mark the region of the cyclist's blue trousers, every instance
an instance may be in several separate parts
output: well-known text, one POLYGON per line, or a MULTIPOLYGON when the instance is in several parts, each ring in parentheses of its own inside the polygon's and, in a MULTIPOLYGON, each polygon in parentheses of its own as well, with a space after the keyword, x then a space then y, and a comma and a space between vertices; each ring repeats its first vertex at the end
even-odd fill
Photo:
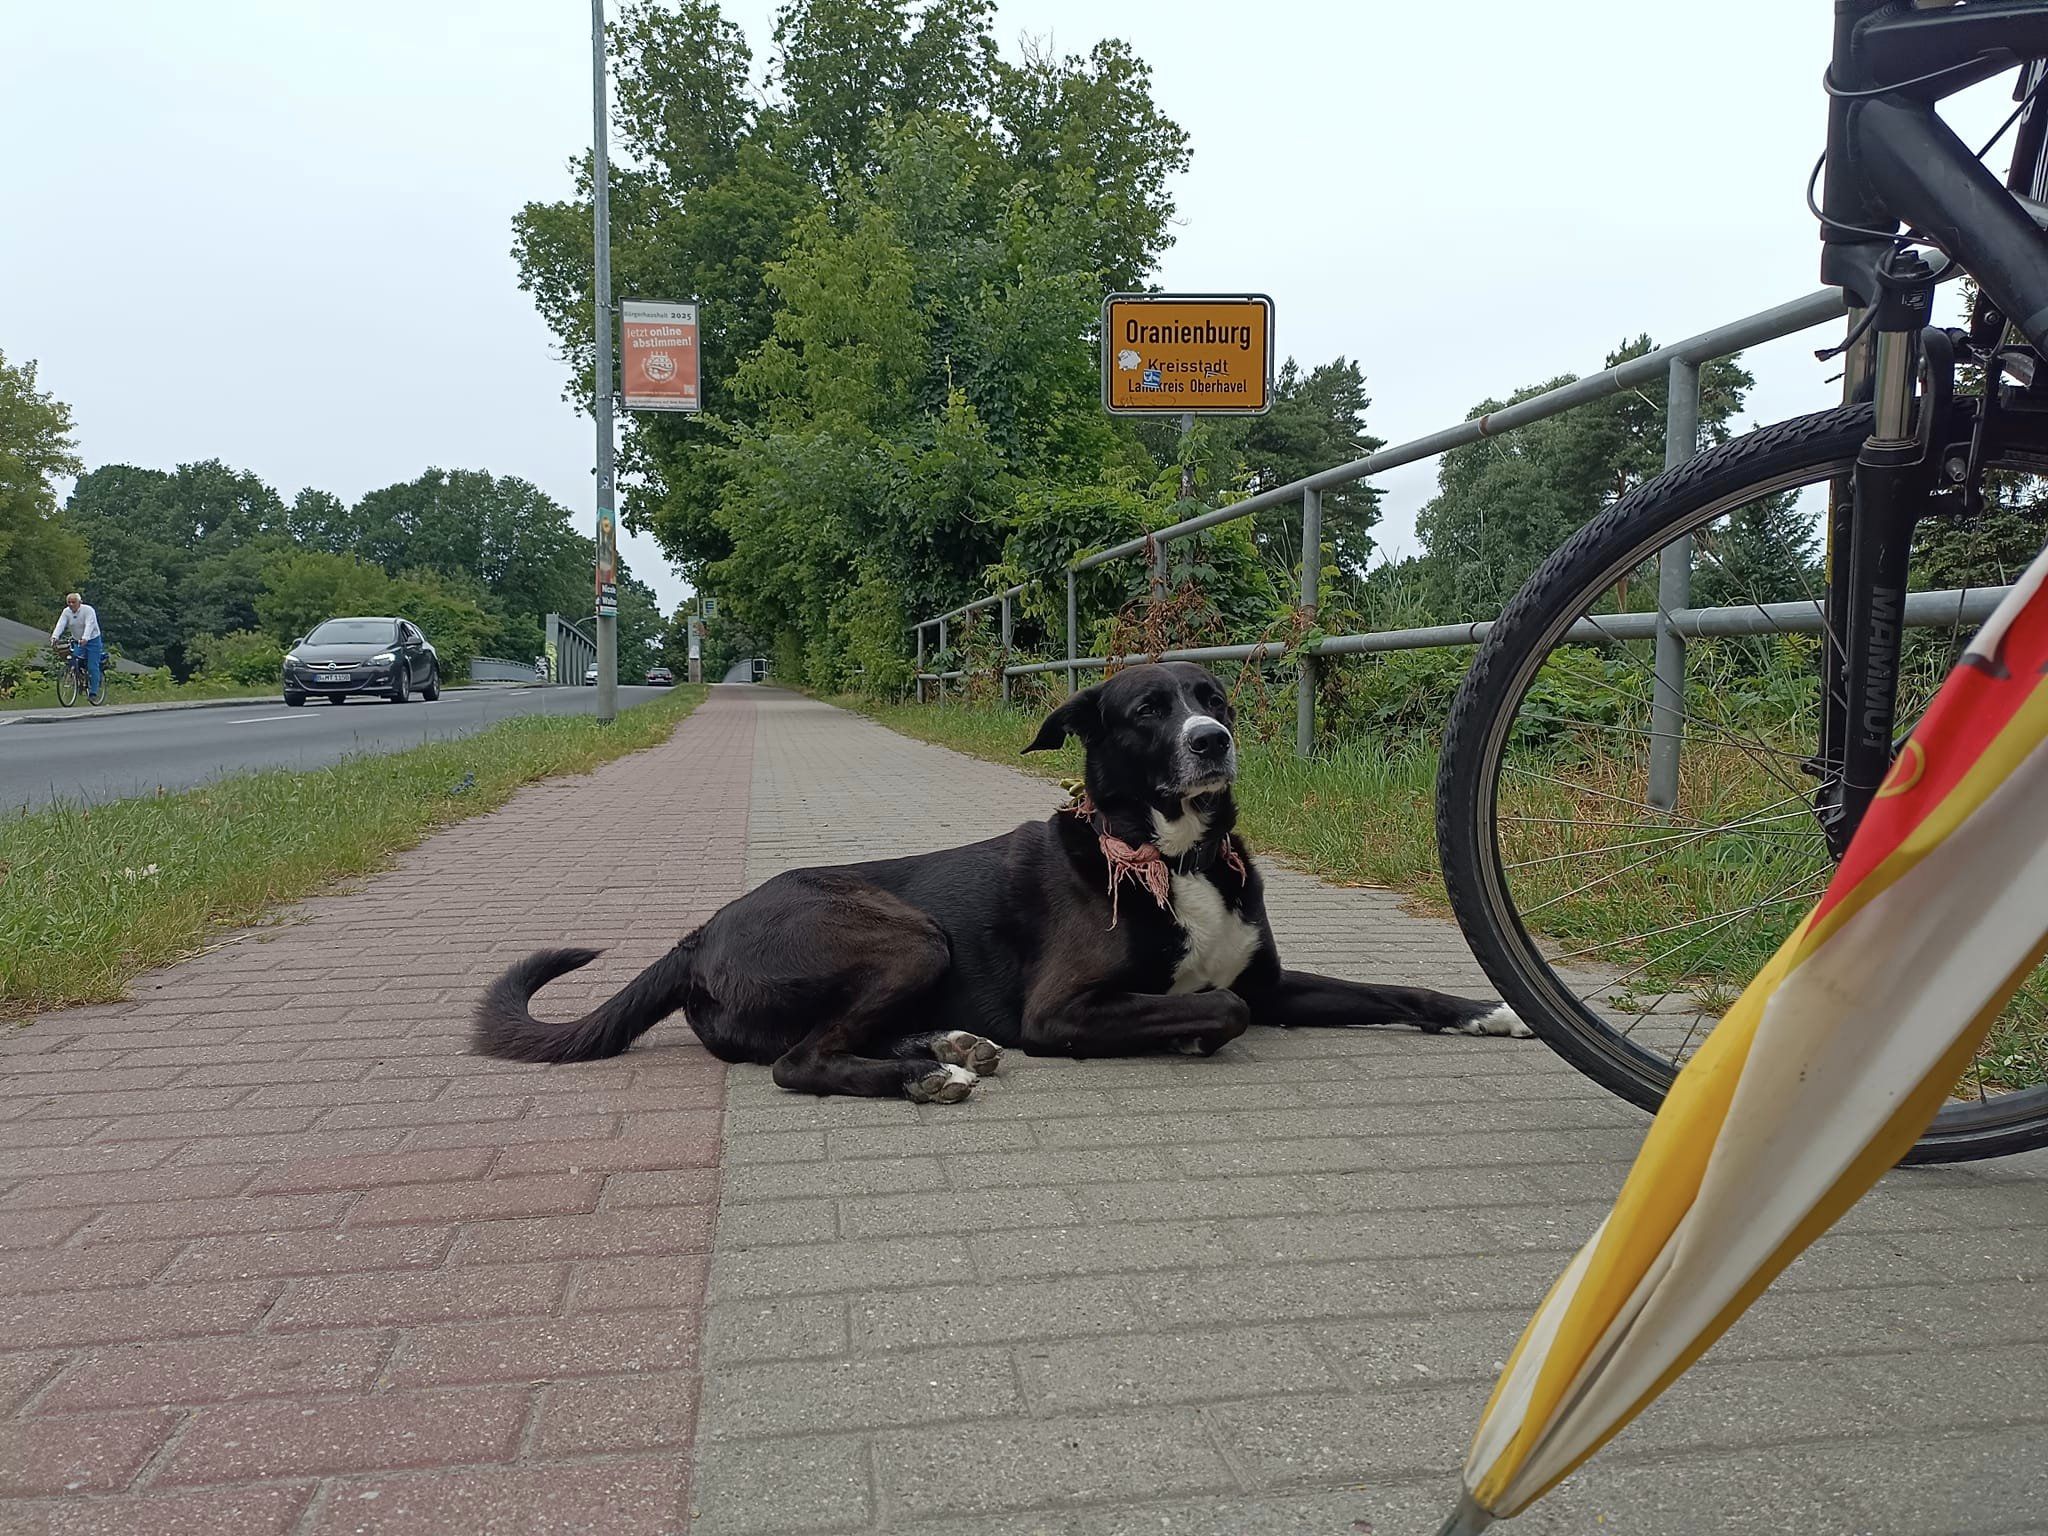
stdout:
POLYGON ((91 694, 96 696, 101 692, 104 657, 104 641, 100 636, 84 642, 74 642, 71 648, 71 656, 76 659, 82 656, 86 663, 91 694))

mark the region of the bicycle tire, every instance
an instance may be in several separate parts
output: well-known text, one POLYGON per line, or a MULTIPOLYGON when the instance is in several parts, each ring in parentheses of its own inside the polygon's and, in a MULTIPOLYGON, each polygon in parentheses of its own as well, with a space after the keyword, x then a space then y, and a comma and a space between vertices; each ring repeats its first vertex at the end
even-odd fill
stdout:
MULTIPOLYGON (((1588 524, 1549 557, 1509 603, 1480 646, 1450 711, 1437 783, 1438 839, 1449 900, 1475 956, 1503 997, 1547 1044, 1577 1070, 1618 1096, 1654 1112, 1677 1070, 1607 1028, 1545 964, 1507 892, 1494 826, 1494 776, 1527 687, 1574 617, 1644 554, 1709 521, 1717 513, 1852 462, 1873 426, 1870 406, 1847 406, 1774 425, 1712 449, 1636 489, 1588 524)), ((1951 1105, 1904 1161, 1917 1163, 1963 1161, 2003 1156, 2048 1145, 2048 1086, 2016 1089, 1977 1104, 1951 1105)), ((1991 459, 1992 465, 2048 475, 2048 423, 2009 417, 2008 438, 1991 459)))
POLYGON ((79 673, 75 667, 67 663, 60 671, 57 682, 57 696, 61 707, 69 708, 75 704, 81 692, 81 679, 79 673))

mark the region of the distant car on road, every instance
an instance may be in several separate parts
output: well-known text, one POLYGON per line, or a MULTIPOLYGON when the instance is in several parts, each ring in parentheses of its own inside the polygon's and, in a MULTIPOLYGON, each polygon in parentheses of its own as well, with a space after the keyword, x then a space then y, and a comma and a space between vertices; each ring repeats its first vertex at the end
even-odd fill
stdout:
POLYGON ((397 703, 407 702, 414 691, 427 701, 438 699, 441 683, 437 653, 417 627, 399 616, 329 618, 293 644, 283 661, 282 684, 286 705, 302 706, 309 697, 319 696, 337 700, 351 694, 377 694, 397 703))
POLYGON ((586 686, 595 686, 598 681, 598 666, 594 663, 586 668, 583 681, 586 686))
POLYGON ((673 686, 675 679, 672 670, 663 664, 648 668, 645 679, 648 686, 673 686))

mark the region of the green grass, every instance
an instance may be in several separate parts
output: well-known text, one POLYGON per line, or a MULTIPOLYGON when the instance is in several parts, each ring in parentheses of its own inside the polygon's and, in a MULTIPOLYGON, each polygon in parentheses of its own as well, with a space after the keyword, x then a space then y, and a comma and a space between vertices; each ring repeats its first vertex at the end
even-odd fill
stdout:
POLYGON ((303 772, 276 770, 234 776, 193 791, 89 807, 57 806, 0 820, 0 1017, 22 1018, 55 1006, 120 999, 135 973, 190 955, 213 939, 345 877, 371 873, 436 829, 497 807, 521 787, 543 778, 576 773, 662 741, 707 693, 704 687, 678 687, 602 726, 589 717, 531 716, 505 722, 472 736, 303 772))
MULTIPOLYGON (((1433 816, 1434 753, 1421 748, 1388 752, 1366 744, 1351 744, 1310 762, 1296 757, 1290 744, 1247 741, 1240 743, 1240 775, 1235 791, 1242 831, 1250 842, 1334 883, 1371 885, 1402 891, 1446 912, 1436 855, 1433 816)), ((830 702, 861 713, 901 733, 1056 779, 1080 776, 1080 749, 1071 742, 1057 753, 1018 754, 1039 726, 1037 713, 988 705, 889 705, 842 696, 830 702)))

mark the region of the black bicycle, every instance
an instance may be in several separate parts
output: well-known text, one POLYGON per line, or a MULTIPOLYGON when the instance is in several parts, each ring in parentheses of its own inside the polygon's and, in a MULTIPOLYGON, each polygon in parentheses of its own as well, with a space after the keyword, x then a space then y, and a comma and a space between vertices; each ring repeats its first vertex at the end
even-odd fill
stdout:
POLYGON ((99 688, 95 690, 91 685, 89 669, 81 646, 61 647, 58 659, 60 664, 57 679, 57 694, 60 705, 67 708, 75 704, 80 697, 86 697, 90 704, 96 706, 104 703, 105 695, 104 677, 99 688))
MULTIPOLYGON (((1622 498, 1548 558, 1508 606, 1483 643, 1451 711, 1438 785, 1439 836, 1449 894, 1464 932, 1499 991, 1567 1061, 1617 1094, 1653 1110, 1703 1035, 1819 896, 1905 736, 1972 632, 2048 537, 2048 196, 2042 147, 2048 139, 2048 0, 1838 0, 1822 199, 1822 275, 1848 298, 1844 405, 1718 445, 1622 498), (1943 97, 2017 68, 2016 108, 1990 144, 1974 154, 1937 115, 1943 97), (1936 284, 1967 275, 1977 286, 1966 329, 1930 327, 1936 284), (2013 168, 2003 185, 1981 160, 2014 132, 2013 168)), ((1910 1161, 1973 1160, 2048 1144, 2048 966, 2026 981, 1910 1161)))

